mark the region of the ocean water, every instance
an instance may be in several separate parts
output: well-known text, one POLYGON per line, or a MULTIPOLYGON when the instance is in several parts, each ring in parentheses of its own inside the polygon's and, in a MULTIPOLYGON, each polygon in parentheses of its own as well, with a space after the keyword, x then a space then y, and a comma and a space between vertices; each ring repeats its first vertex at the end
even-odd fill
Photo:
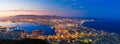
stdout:
MULTIPOLYGON (((12 23, 4 22, 0 22, 0 26, 14 26, 12 27, 17 26, 18 26, 19 29, 23 29, 25 32, 29 32, 30 33, 35 30, 44 30, 46 32, 43 34, 48 35, 54 35, 55 33, 55 29, 54 28, 50 28, 52 27, 48 25, 39 25, 32 23, 12 23)), ((13 28, 12 30, 14 30, 13 28)))
POLYGON ((109 32, 111 32, 120 33, 120 20, 96 20, 92 22, 87 22, 83 23, 83 26, 87 26, 87 27, 96 29, 97 30, 103 30, 109 32))

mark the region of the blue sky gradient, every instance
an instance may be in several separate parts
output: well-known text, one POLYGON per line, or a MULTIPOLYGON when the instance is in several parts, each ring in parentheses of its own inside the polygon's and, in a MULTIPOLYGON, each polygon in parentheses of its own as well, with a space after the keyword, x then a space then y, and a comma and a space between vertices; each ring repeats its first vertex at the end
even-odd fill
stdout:
POLYGON ((0 11, 17 10, 29 10, 38 11, 53 12, 49 14, 51 14, 61 16, 70 16, 74 17, 72 16, 77 17, 86 17, 101 18, 116 19, 120 19, 119 16, 120 18, 120 6, 119 4, 120 0, 0 0, 0 11))

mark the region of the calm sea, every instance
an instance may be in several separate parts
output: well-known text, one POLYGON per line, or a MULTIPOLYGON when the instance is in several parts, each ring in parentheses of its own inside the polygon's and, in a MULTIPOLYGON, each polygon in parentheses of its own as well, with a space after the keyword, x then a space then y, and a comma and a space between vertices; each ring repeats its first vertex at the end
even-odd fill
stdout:
MULTIPOLYGON (((23 29, 25 32, 29 32, 30 33, 35 30, 44 30, 45 31, 45 35, 54 35, 55 33, 55 29, 54 28, 50 28, 52 27, 48 25, 39 25, 32 23, 14 23, 4 22, 0 22, 0 26, 18 26, 19 29, 23 29)), ((10 29, 13 30, 15 29, 10 29)))
POLYGON ((92 28, 93 28, 97 30, 103 30, 109 32, 111 32, 120 33, 120 19, 119 21, 115 20, 96 20, 93 22, 86 22, 82 25, 92 28))

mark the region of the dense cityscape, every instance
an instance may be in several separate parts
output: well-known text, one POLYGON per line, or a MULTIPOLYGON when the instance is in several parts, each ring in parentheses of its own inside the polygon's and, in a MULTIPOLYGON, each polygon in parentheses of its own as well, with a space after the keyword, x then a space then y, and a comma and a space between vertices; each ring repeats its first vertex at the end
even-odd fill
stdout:
POLYGON ((0 0, 0 44, 120 44, 120 0, 0 0))
MULTIPOLYGON (((27 18, 25 15, 25 17, 21 16, 23 17, 11 18, 10 20, 10 18, 5 20, 1 20, 0 22, 7 22, 8 24, 13 23, 19 23, 23 24, 28 23, 33 23, 37 25, 48 25, 52 27, 50 28, 54 28, 55 32, 55 34, 49 35, 51 34, 46 35, 43 33, 47 33, 44 30, 34 29, 34 31, 30 32, 23 31, 25 30, 18 27, 20 25, 14 26, 9 25, 7 26, 0 26, 0 40, 5 40, 9 39, 18 40, 30 38, 31 39, 41 39, 46 41, 50 44, 120 44, 120 34, 116 33, 110 33, 103 30, 97 30, 93 28, 89 28, 85 26, 81 25, 85 22, 92 22, 95 20, 93 19, 84 19, 80 18, 82 19, 71 18, 73 19, 69 18, 53 18, 53 16, 49 16, 49 18, 44 17, 42 18, 37 18, 32 16, 32 18, 30 17, 27 18), (12 30, 13 29, 15 30, 12 30)), ((54 17, 56 17, 55 15, 54 17)), ((31 28, 30 26, 29 28, 31 28)))

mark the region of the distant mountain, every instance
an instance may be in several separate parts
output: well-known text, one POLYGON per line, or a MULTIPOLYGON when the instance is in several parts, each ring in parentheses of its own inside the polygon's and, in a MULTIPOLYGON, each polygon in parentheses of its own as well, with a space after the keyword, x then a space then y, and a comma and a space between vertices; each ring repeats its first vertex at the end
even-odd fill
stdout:
POLYGON ((0 19, 1 20, 9 19, 13 19, 26 18, 36 18, 47 19, 51 19, 49 18, 56 19, 61 19, 65 18, 74 19, 99 19, 97 18, 93 18, 81 17, 66 17, 53 15, 18 15, 14 16, 7 17, 0 19))
POLYGON ((46 15, 16 15, 18 16, 13 16, 13 18, 47 18, 45 19, 52 18, 63 18, 65 17, 58 16, 52 15, 54 16, 46 15))
POLYGON ((66 18, 75 19, 73 18, 80 19, 93 19, 93 18, 81 17, 66 17, 53 15, 52 16, 50 15, 19 15, 15 16, 12 17, 16 18, 52 18, 59 19, 66 18))
POLYGON ((59 17, 61 16, 51 15, 17 15, 13 17, 26 17, 24 16, 29 17, 59 17))

